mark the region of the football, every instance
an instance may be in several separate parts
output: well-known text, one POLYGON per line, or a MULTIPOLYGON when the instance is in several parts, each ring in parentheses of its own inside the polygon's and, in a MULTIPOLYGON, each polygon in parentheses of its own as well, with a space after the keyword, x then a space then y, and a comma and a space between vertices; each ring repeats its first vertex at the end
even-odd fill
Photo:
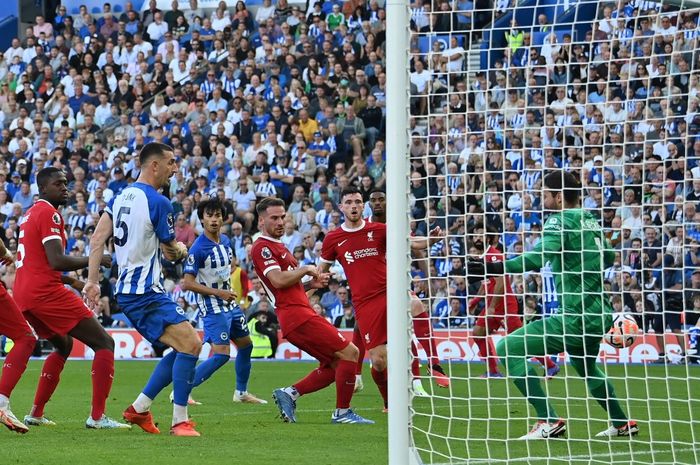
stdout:
POLYGON ((630 314, 619 313, 614 315, 612 327, 605 336, 605 341, 609 344, 617 348, 629 347, 633 343, 636 336, 639 331, 639 328, 635 320, 630 314))

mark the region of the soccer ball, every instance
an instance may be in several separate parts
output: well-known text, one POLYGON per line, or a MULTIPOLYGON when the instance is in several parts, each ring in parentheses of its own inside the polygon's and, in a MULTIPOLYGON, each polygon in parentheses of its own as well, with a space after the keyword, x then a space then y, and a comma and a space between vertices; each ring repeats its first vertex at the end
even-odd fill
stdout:
POLYGON ((612 327, 605 336, 605 341, 610 345, 617 348, 622 348, 629 347, 633 343, 637 333, 639 332, 639 328, 634 318, 628 314, 619 313, 614 316, 612 327))

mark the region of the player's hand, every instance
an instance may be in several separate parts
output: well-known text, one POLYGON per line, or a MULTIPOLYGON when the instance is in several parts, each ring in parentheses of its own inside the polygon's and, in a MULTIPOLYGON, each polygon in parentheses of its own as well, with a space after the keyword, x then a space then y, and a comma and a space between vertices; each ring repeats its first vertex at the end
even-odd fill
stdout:
POLYGON ((99 302, 101 296, 100 287, 98 283, 92 282, 86 282, 83 287, 82 292, 84 300, 86 304, 90 309, 94 311, 98 308, 99 302))
POLYGON ((0 264, 8 266, 12 264, 14 260, 12 255, 10 251, 6 249, 5 255, 3 255, 0 259, 0 264))
POLYGON ((235 292, 231 290, 225 290, 221 289, 217 291, 217 296, 222 299, 228 303, 230 303, 237 300, 237 296, 235 292))
POLYGON ((318 279, 320 275, 318 269, 315 265, 306 265, 305 275, 310 276, 315 279, 318 279))
POLYGON ((486 267, 482 258, 473 258, 469 257, 467 261, 467 279, 470 285, 471 284, 482 281, 486 275, 486 267))
POLYGON ((187 247, 184 243, 180 242, 176 242, 176 248, 178 252, 177 258, 178 260, 184 258, 188 255, 188 251, 187 247))
POLYGON ((314 289, 319 289, 327 287, 330 279, 331 275, 330 273, 320 273, 318 277, 309 282, 309 288, 314 289))
POLYGON ((431 245, 440 240, 444 238, 444 234, 440 226, 436 226, 435 228, 429 231, 429 242, 431 245))
POLYGON ((112 258, 111 254, 103 254, 103 255, 100 262, 102 267, 111 267, 112 265, 112 258))

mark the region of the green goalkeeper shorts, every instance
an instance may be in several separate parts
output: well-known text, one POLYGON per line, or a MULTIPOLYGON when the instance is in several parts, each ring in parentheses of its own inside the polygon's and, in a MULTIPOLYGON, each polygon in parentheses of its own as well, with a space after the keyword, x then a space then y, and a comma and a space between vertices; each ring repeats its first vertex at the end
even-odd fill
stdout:
POLYGON ((507 356, 512 355, 532 357, 565 352, 577 356, 597 356, 603 332, 598 330, 593 331, 589 329, 588 334, 584 334, 582 321, 580 318, 559 314, 529 323, 506 336, 509 353, 503 354, 507 356))

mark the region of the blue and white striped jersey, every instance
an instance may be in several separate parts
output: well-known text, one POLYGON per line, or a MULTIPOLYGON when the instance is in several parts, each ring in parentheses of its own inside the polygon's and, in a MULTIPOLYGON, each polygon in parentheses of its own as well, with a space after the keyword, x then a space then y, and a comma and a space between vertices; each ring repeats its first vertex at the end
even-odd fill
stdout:
MULTIPOLYGON (((220 236, 220 243, 215 243, 203 233, 195 241, 190 249, 184 268, 184 273, 195 276, 198 283, 212 289, 219 289, 230 290, 231 264, 233 254, 228 237, 224 235, 220 236)), ((203 317, 210 313, 216 314, 230 311, 231 307, 220 297, 197 294, 197 304, 203 317)))
POLYGON ((113 234, 119 275, 116 287, 116 294, 143 294, 150 292, 165 293, 162 283, 161 253, 160 244, 175 240, 173 208, 169 200, 150 185, 139 183, 135 183, 125 189, 112 200, 105 210, 112 217, 113 225, 113 234))
POLYGON ((547 262, 544 267, 542 267, 540 271, 542 282, 542 303, 556 302, 558 301, 557 296, 556 286, 554 276, 552 271, 551 262, 547 262))

